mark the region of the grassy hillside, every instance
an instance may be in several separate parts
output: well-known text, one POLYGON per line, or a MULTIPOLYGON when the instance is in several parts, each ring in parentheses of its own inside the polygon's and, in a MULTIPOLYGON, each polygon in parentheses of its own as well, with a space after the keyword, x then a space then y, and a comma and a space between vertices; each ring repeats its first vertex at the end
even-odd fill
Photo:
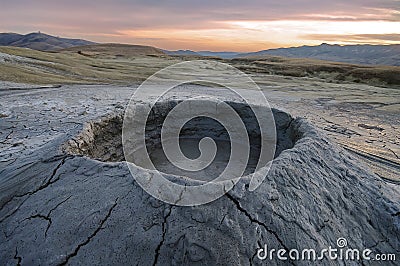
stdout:
POLYGON ((135 55, 130 55, 118 56, 120 50, 104 55, 98 54, 94 52, 90 56, 80 54, 74 51, 69 50, 62 52, 42 52, 29 49, 10 47, 0 47, 0 80, 16 82, 32 83, 37 84, 72 83, 106 83, 127 84, 141 81, 148 76, 160 69, 179 61, 176 59, 161 55, 157 56, 135 55))
POLYGON ((329 82, 351 82, 362 83, 381 86, 400 86, 400 67, 396 66, 362 65, 351 64, 311 59, 307 59, 289 58, 273 56, 257 56, 259 57, 240 58, 232 59, 229 62, 243 71, 249 73, 260 73, 299 77, 314 77, 323 79, 329 82))
POLYGON ((141 82, 155 72, 167 66, 175 63, 189 60, 208 59, 217 60, 228 63, 249 74, 258 75, 276 75, 311 78, 334 83, 352 82, 391 87, 400 87, 400 67, 388 66, 357 65, 309 59, 299 59, 267 56, 247 58, 225 59, 187 55, 181 56, 169 56, 157 48, 145 46, 110 44, 101 44, 70 48, 55 52, 42 52, 29 49, 10 47, 0 47, 0 80, 7 81, 42 84, 77 83, 103 83, 127 84, 141 82))

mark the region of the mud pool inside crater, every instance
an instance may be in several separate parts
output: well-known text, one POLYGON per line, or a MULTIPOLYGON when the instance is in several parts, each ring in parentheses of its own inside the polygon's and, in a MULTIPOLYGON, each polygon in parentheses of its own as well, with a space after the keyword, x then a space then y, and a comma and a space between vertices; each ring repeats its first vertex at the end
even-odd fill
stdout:
MULTIPOLYGON (((201 153, 199 147, 201 140, 205 138, 211 138, 216 146, 216 153, 214 158, 208 166, 199 171, 188 171, 180 168, 171 163, 166 156, 161 143, 161 131, 165 119, 169 112, 182 101, 176 100, 157 102, 153 107, 147 119, 145 130, 145 137, 146 149, 155 168, 163 173, 187 177, 198 180, 207 181, 211 180, 222 173, 230 160, 232 143, 229 135, 225 127, 215 119, 203 116, 196 117, 187 122, 181 129, 179 133, 179 145, 182 152, 188 159, 197 159, 201 153)), ((68 143, 66 149, 69 153, 82 155, 105 162, 117 162, 126 160, 123 149, 122 142, 123 112, 102 117, 97 120, 87 123, 82 132, 68 143)), ((236 111, 245 125, 250 145, 250 150, 246 168, 243 175, 248 175, 255 171, 260 157, 261 141, 261 136, 259 124, 251 106, 241 102, 225 102, 236 111)), ((270 140, 276 142, 275 151, 272 157, 276 158, 283 150, 291 148, 299 137, 295 130, 291 125, 292 118, 289 114, 272 108, 273 121, 276 128, 276 136, 270 140)), ((148 170, 153 168, 145 162, 137 158, 128 161, 148 170)), ((247 147, 244 143, 236 142, 237 147, 245 154, 247 147)))

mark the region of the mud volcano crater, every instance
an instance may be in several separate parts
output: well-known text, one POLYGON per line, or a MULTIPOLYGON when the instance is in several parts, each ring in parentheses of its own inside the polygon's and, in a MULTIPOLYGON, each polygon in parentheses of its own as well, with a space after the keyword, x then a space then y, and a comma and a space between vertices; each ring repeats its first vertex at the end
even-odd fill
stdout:
MULTIPOLYGON (((216 144, 217 152, 213 162, 204 169, 196 172, 186 171, 171 164, 165 155, 161 142, 161 131, 165 119, 170 111, 182 101, 179 100, 157 102, 153 107, 147 119, 145 130, 145 142, 147 151, 154 167, 163 173, 187 177, 205 181, 221 173, 225 168, 230 158, 231 148, 230 137, 225 127, 219 122, 210 117, 199 116, 192 119, 184 125, 179 133, 179 145, 183 154, 188 158, 195 159, 200 156, 199 144, 200 140, 206 137, 212 138, 216 144)), ((125 160, 122 144, 123 113, 114 113, 87 123, 79 134, 68 142, 66 146, 66 151, 71 154, 83 155, 104 162, 120 162, 125 160)), ((246 128, 250 143, 250 153, 244 175, 250 174, 255 171, 260 155, 261 136, 259 124, 251 107, 245 103, 239 102, 225 102, 233 108, 240 117, 246 128)), ((276 130, 276 147, 274 158, 278 157, 283 150, 292 148, 301 135, 293 125, 293 119, 289 114, 276 109, 272 109, 276 130)), ((135 164, 144 168, 149 168, 140 161, 134 161, 135 164)))

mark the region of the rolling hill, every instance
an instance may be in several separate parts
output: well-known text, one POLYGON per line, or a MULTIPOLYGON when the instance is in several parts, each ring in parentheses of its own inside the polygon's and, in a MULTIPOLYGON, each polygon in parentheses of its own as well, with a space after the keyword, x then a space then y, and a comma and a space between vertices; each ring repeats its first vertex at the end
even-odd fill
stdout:
POLYGON ((104 44, 98 44, 79 46, 68 48, 61 50, 61 52, 76 52, 80 54, 89 56, 94 55, 105 55, 119 57, 139 56, 148 55, 166 55, 162 50, 151 46, 135 45, 124 44, 110 43, 104 44))
POLYGON ((10 46, 26 48, 43 51, 54 51, 70 47, 86 45, 95 44, 94 42, 84 40, 80 39, 75 39, 61 38, 38 32, 39 33, 31 33, 24 35, 13 33, 0 33, 0 46, 10 46))

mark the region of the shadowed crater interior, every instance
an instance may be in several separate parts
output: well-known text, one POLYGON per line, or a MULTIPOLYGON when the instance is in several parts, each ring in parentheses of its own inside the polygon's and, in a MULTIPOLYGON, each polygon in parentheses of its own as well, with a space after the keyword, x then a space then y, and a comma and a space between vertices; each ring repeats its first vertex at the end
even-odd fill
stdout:
MULTIPOLYGON (((212 138, 217 146, 217 151, 214 160, 203 170, 194 172, 182 170, 169 162, 163 150, 161 143, 161 129, 167 115, 180 101, 168 101, 158 102, 152 109, 146 122, 145 139, 147 151, 154 166, 160 171, 165 173, 193 178, 206 181, 214 178, 223 172, 229 160, 231 152, 231 144, 229 134, 224 126, 212 118, 201 116, 196 117, 188 121, 182 128, 179 134, 179 143, 181 151, 187 158, 194 159, 200 156, 199 141, 206 137, 212 138)), ((81 133, 67 143, 66 147, 67 153, 82 155, 104 162, 112 162, 125 161, 122 143, 123 114, 113 114, 87 123, 81 133)), ((226 102, 237 112, 244 124, 249 137, 250 145, 250 153, 244 175, 250 174, 255 171, 260 154, 260 146, 261 142, 260 129, 256 118, 251 108, 246 103, 226 102)), ((291 148, 299 137, 292 124, 293 119, 289 114, 272 108, 276 129, 276 144, 275 159, 283 150, 291 148)), ((144 168, 149 168, 139 160, 133 163, 144 168)))

